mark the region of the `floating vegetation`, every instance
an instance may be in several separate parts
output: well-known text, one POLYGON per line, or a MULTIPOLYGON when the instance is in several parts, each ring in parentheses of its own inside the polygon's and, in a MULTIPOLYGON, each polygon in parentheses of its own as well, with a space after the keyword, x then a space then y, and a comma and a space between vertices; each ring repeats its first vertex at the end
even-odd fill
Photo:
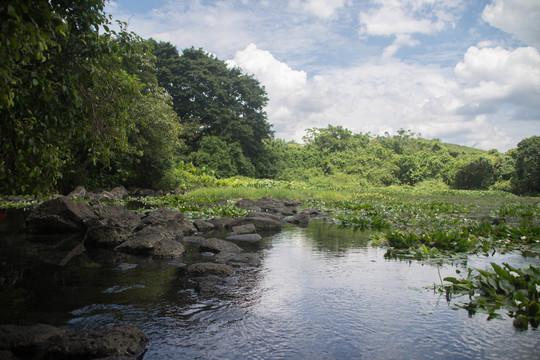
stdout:
POLYGON ((469 313, 484 312, 489 314, 489 320, 500 316, 499 310, 506 310, 509 316, 514 319, 514 326, 518 329, 527 329, 529 325, 536 329, 540 322, 540 306, 539 302, 540 288, 540 269, 531 265, 526 269, 517 269, 505 263, 501 266, 491 262, 492 270, 469 269, 466 278, 447 277, 443 279, 448 283, 437 287, 439 291, 445 293, 448 303, 454 298, 466 296, 470 300, 463 303, 458 303, 456 307, 467 309, 469 313))

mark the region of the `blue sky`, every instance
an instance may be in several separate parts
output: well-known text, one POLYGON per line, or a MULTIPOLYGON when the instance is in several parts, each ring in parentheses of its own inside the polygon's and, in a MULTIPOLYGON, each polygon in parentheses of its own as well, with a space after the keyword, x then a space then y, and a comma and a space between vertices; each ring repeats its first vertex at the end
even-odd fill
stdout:
POLYGON ((540 0, 234 0, 230 1, 132 0, 116 0, 109 3, 105 9, 116 18, 130 23, 128 29, 145 38, 171 42, 180 50, 190 46, 200 47, 257 78, 266 89, 270 100, 266 109, 276 137, 300 142, 307 128, 341 125, 356 132, 379 134, 394 134, 400 129, 409 129, 426 137, 488 150, 495 148, 502 152, 515 147, 521 139, 540 133, 540 0))

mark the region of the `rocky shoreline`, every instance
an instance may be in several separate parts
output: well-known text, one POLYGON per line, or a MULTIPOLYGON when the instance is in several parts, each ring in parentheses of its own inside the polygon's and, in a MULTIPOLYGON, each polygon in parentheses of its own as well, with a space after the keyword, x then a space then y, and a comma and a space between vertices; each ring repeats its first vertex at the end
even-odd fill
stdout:
MULTIPOLYGON (((251 211, 247 215, 234 218, 220 218, 190 221, 183 213, 163 208, 156 209, 145 213, 126 210, 123 205, 107 205, 103 202, 120 201, 129 193, 122 187, 99 193, 88 193, 84 188, 79 187, 66 196, 58 196, 33 207, 26 218, 24 226, 26 232, 34 234, 79 234, 83 240, 63 257, 58 265, 65 266, 73 259, 87 251, 97 250, 155 259, 176 259, 175 266, 185 266, 181 261, 187 251, 198 251, 206 261, 191 264, 186 267, 186 275, 200 296, 218 296, 229 279, 240 268, 256 268, 261 262, 261 252, 245 252, 242 246, 259 242, 265 234, 279 232, 285 222, 306 227, 311 217, 319 215, 318 209, 299 210, 300 203, 289 200, 263 198, 257 201, 243 199, 236 202, 237 207, 251 211), (226 240, 211 237, 213 232, 227 233, 226 240), (84 198, 90 201, 76 201, 84 198)), ((132 326, 118 326, 110 328, 78 331, 61 329, 45 325, 22 326, 12 325, 0 325, 0 359, 32 358, 57 359, 142 359, 148 340, 142 331, 132 326)), ((130 264, 119 264, 126 268, 130 269, 130 264)))

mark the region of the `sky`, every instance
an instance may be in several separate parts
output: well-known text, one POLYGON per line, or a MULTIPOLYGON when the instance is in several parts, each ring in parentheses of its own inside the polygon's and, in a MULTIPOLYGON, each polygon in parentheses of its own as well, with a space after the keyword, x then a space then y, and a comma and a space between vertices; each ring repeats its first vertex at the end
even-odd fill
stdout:
POLYGON ((340 125, 356 133, 385 134, 395 135, 399 129, 410 130, 426 138, 487 150, 496 149, 503 152, 516 147, 520 140, 540 133, 540 0, 232 0, 228 1, 192 0, 111 0, 105 8, 114 18, 128 23, 128 29, 143 37, 172 43, 180 50, 191 47, 202 48, 257 79, 265 87, 269 99, 266 111, 276 138, 301 142, 306 129, 340 125))

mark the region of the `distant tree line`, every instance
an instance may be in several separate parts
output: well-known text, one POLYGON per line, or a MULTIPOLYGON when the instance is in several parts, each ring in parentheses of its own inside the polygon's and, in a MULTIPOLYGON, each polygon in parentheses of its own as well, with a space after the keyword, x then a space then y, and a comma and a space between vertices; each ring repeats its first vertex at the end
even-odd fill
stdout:
POLYGON ((377 136, 352 132, 339 126, 308 129, 303 144, 275 139, 264 109, 268 101, 264 87, 255 79, 201 49, 187 48, 180 52, 170 43, 143 39, 127 31, 126 24, 115 21, 104 12, 104 0, 5 0, 0 5, 2 29, 0 37, 0 193, 39 194, 55 191, 67 192, 78 184, 94 188, 121 185, 130 186, 172 188, 188 173, 192 176, 210 175, 220 178, 242 176, 288 180, 303 180, 319 176, 349 176, 358 179, 359 185, 414 185, 425 180, 436 180, 460 189, 500 189, 522 194, 540 193, 540 137, 533 136, 522 141, 517 148, 503 154, 493 150, 488 152, 427 139, 404 129, 395 135, 377 136))

